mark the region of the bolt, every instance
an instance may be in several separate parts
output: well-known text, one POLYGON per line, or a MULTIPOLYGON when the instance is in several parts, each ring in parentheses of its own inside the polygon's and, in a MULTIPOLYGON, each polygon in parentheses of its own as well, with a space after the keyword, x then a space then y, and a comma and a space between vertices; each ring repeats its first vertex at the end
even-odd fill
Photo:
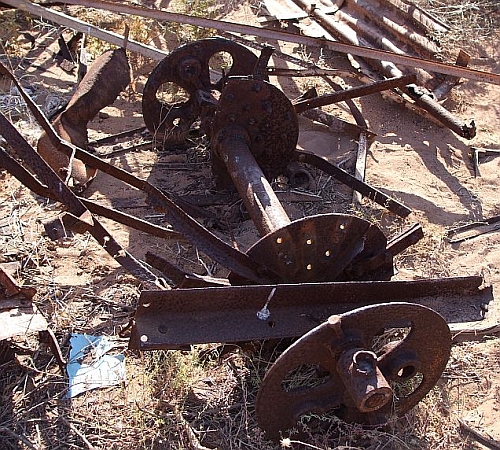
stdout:
POLYGON ((339 315, 331 315, 327 320, 327 326, 333 330, 335 334, 338 338, 342 338, 343 336, 343 332, 341 326, 341 316, 339 315))
POLYGON ((262 108, 266 113, 271 114, 273 111, 272 103, 269 101, 262 101, 262 108))

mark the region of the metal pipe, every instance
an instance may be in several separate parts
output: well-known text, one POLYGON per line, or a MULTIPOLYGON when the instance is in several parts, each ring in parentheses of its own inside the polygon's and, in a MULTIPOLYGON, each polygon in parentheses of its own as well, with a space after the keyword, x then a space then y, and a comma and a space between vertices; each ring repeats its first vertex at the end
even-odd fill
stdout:
POLYGON ((352 399, 357 409, 362 412, 373 412, 380 409, 392 400, 393 392, 384 376, 377 366, 377 357, 373 352, 358 348, 345 350, 337 362, 337 371, 348 393, 352 399))
POLYGON ((291 221, 269 183, 250 150, 250 139, 245 129, 235 125, 228 125, 221 129, 216 137, 217 147, 216 151, 225 164, 232 179, 254 223, 262 237, 278 229, 289 225, 291 221))
POLYGON ((409 28, 394 21, 392 14, 388 15, 387 13, 382 14, 375 4, 365 0, 347 0, 346 4, 348 9, 355 11, 364 17, 370 22, 374 22, 382 28, 389 31, 392 35, 396 37, 399 42, 404 42, 410 45, 414 51, 418 52, 421 56, 430 57, 439 52, 438 46, 426 37, 410 30, 409 28))

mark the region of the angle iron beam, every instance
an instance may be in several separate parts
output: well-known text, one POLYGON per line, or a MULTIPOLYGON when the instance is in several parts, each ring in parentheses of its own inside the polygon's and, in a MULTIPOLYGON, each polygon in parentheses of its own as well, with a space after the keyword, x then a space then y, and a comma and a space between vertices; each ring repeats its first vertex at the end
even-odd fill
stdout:
POLYGON ((299 162, 309 164, 331 175, 339 181, 352 189, 357 191, 373 201, 386 208, 391 212, 401 217, 406 217, 413 211, 409 208, 381 191, 358 179, 342 169, 329 162, 325 159, 312 153, 300 150, 296 150, 293 158, 299 162))
POLYGON ((183 348, 191 344, 218 342, 237 342, 266 339, 295 337, 302 335, 321 323, 331 315, 343 313, 359 307, 384 302, 411 302, 430 307, 442 315, 449 322, 462 322, 464 312, 469 312, 469 317, 464 320, 476 321, 482 319, 482 310, 493 298, 491 286, 481 288, 482 276, 410 281, 391 281, 295 284, 218 287, 199 289, 180 289, 168 291, 142 291, 140 298, 129 348, 144 350, 183 348), (265 318, 266 314, 256 314, 268 310, 269 316, 265 318))

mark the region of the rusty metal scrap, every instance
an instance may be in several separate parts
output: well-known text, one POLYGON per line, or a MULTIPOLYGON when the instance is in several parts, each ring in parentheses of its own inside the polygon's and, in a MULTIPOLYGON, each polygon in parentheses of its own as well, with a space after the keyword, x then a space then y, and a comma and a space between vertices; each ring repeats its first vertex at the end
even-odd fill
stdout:
MULTIPOLYGON (((409 11, 406 4, 399 0, 346 0, 336 4, 334 9, 324 7, 308 0, 281 0, 299 6, 310 13, 311 17, 323 27, 327 38, 366 48, 386 50, 395 54, 416 57, 432 58, 440 51, 436 43, 426 36, 437 29, 441 31, 446 30, 445 26, 418 8, 409 11), (410 14, 417 9, 420 13, 414 17, 410 14)), ((409 83, 401 88, 415 104, 429 113, 442 124, 461 136, 471 140, 475 135, 476 130, 474 121, 467 123, 455 117, 439 103, 448 92, 460 79, 455 76, 444 77, 428 68, 420 65, 397 67, 397 61, 369 58, 357 62, 361 69, 371 76, 373 72, 366 68, 367 64, 386 77, 399 77, 405 74, 412 73, 418 77, 418 83, 409 83)), ((462 53, 456 67, 462 67, 467 65, 468 58, 462 53)), ((305 24, 301 28, 307 34, 309 25, 305 24)))
POLYGON ((30 288, 19 286, 5 270, 0 265, 0 341, 19 335, 23 335, 27 333, 31 333, 47 329, 48 323, 40 312, 32 302, 32 299, 36 292, 35 288, 30 288))
MULTIPOLYGON (((172 237, 171 231, 78 197, 64 182, 59 165, 54 172, 1 113, 0 131, 22 163, 0 148, 0 164, 34 191, 63 203, 68 211, 46 223, 46 231, 55 239, 66 235, 67 231, 90 232, 109 254, 144 283, 131 335, 130 348, 145 350, 182 348, 193 343, 228 342, 302 336, 271 367, 258 394, 256 409, 260 425, 271 439, 295 425, 302 414, 327 412, 333 408, 341 419, 376 425, 384 423, 393 412, 404 413, 418 402, 436 383, 448 359, 451 343, 447 322, 456 322, 458 305, 468 305, 469 320, 480 320, 483 306, 493 299, 491 287, 481 287, 482 277, 470 277, 403 282, 392 280, 395 256, 422 238, 423 232, 418 223, 389 240, 375 224, 353 215, 333 213, 304 217, 292 222, 269 182, 286 171, 290 163, 313 165, 405 218, 412 210, 315 155, 296 150, 299 131, 297 113, 339 99, 351 99, 353 92, 345 91, 318 98, 312 90, 293 103, 279 89, 268 82, 268 61, 274 49, 264 46, 259 57, 238 44, 218 37, 181 46, 157 65, 146 85, 142 106, 146 124, 152 133, 173 142, 183 138, 197 119, 210 141, 212 170, 220 187, 234 184, 261 237, 244 253, 229 245, 191 217, 192 205, 87 152, 86 121, 120 89, 129 72, 124 53, 119 49, 102 60, 55 127, 48 122, 14 76, 1 64, 0 71, 12 79, 44 131, 41 149, 56 149, 70 171, 76 160, 93 170, 100 170, 142 191, 178 233, 230 272, 226 280, 188 273, 158 255, 147 253, 147 262, 167 277, 159 278, 150 268, 124 250, 102 226, 94 214, 102 215, 163 238, 172 237), (305 363, 325 369, 327 378, 322 386, 299 392, 283 389, 283 381, 292 371, 305 363), (233 68, 214 83, 210 77, 209 59, 217 52, 228 51, 233 59, 233 68), (189 94, 187 101, 176 104, 160 103, 156 94, 165 82, 175 83, 189 94), (375 349, 374 338, 385 328, 411 327, 411 332, 400 340, 375 349), (420 383, 407 393, 395 393, 394 383, 406 383, 415 379, 420 383), (128 73, 117 75, 117 87, 98 80, 115 71, 128 73)), ((415 74, 354 89, 356 95, 414 82, 415 74)), ((369 135, 362 114, 350 104, 357 126, 352 125, 364 140, 359 146, 366 148, 369 135)))
MULTIPOLYGON (((228 85, 212 84, 208 77, 208 60, 217 52, 223 50, 231 53, 237 64, 237 73, 246 71, 246 75, 253 74, 253 67, 257 62, 257 57, 251 53, 252 68, 242 62, 248 56, 249 51, 226 39, 212 38, 184 45, 180 47, 158 64, 152 73, 150 87, 145 90, 149 93, 142 99, 143 114, 151 132, 157 134, 158 139, 176 142, 180 136, 184 135, 194 120, 200 118, 205 130, 211 137, 214 118, 220 99, 211 98, 210 105, 203 109, 196 93, 205 92, 204 99, 224 86, 224 120, 231 120, 237 111, 229 112, 232 108, 237 108, 237 102, 230 99, 241 94, 237 92, 229 93, 231 89, 237 90, 246 82, 233 80, 228 85), (188 100, 174 105, 158 101, 155 94, 164 81, 174 81, 191 94, 188 100), (179 64, 184 65, 182 71, 179 64), (202 91, 201 86, 208 90, 202 91)), ((296 124, 293 134, 289 134, 291 129, 289 125, 286 131, 273 132, 269 123, 257 117, 264 111, 251 110, 247 100, 248 107, 241 119, 261 124, 260 131, 256 125, 250 125, 253 135, 251 139, 254 152, 259 155, 259 164, 265 175, 270 178, 277 175, 284 170, 293 151, 293 145, 289 145, 284 151, 289 154, 274 151, 280 135, 292 136, 297 133, 296 124)), ((337 175, 339 180, 384 206, 388 207, 390 211, 403 216, 409 215, 410 210, 360 180, 353 181, 351 177, 319 161, 321 168, 326 167, 337 175)), ((231 181, 220 158, 214 155, 213 168, 219 187, 230 186, 231 181)), ((273 101, 284 97, 277 94, 267 101, 267 108, 271 111, 273 101)), ((373 87, 369 85, 360 89, 369 93, 378 90, 380 86, 373 87)), ((382 88, 386 89, 395 86, 390 82, 384 82, 382 88)), ((277 126, 282 127, 285 123, 282 117, 277 126)), ((398 80, 396 84, 408 82, 409 79, 398 80)), ((273 113, 267 112, 267 117, 272 117, 273 113)), ((285 97, 282 104, 288 103, 285 97)), ((294 111, 287 111, 293 115, 294 111)))
MULTIPOLYGON (((279 40, 316 47, 325 46, 333 51, 355 55, 360 57, 392 62, 410 67, 417 67, 443 74, 496 84, 500 84, 500 75, 441 62, 424 59, 403 54, 399 54, 374 48, 367 48, 356 45, 308 37, 274 29, 258 27, 231 22, 197 17, 134 5, 100 0, 66 0, 66 3, 73 4, 122 13, 177 23, 182 23, 219 30, 223 32, 232 32, 261 37, 274 41, 279 40)), ((25 8, 32 7, 32 3, 26 0, 6 0, 6 3, 25 8)))
POLYGON ((494 216, 487 219, 477 221, 450 229, 446 234, 448 242, 453 243, 457 243, 480 236, 484 234, 500 231, 500 216, 494 216))
POLYGON ((415 82, 416 78, 415 75, 404 75, 406 76, 396 77, 382 81, 377 82, 367 85, 353 88, 346 90, 324 95, 320 97, 302 100, 294 104, 296 112, 300 113, 308 109, 324 106, 358 97, 375 93, 385 90, 392 89, 398 87, 402 87, 415 82))
POLYGON ((479 168, 480 157, 492 156, 496 156, 500 155, 500 149, 487 148, 483 148, 471 147, 471 153, 472 161, 474 169, 474 176, 476 177, 481 176, 479 168))
MULTIPOLYGON (((83 149, 88 149, 88 137, 87 128, 88 122, 94 118, 101 109, 113 103, 118 95, 130 83, 130 69, 124 48, 104 52, 92 65, 82 80, 65 109, 55 119, 52 125, 54 129, 61 138, 83 149)), ((87 165, 80 159, 66 155, 52 141, 45 131, 38 140, 37 149, 43 158, 60 177, 68 183, 71 179, 73 187, 78 191, 84 190, 96 175, 96 169, 87 165)))
MULTIPOLYGON (((114 209, 107 208, 83 197, 77 198, 94 214, 105 217, 132 228, 161 238, 182 240, 186 239, 179 233, 151 223, 130 215, 114 209)), ((0 165, 6 169, 18 179, 22 183, 32 191, 38 195, 57 201, 59 201, 52 191, 42 184, 28 171, 4 150, 0 147, 0 165)), ((66 226, 62 227, 60 235, 54 236, 57 238, 68 235, 65 231, 66 226)), ((48 233, 52 232, 49 228, 48 233)), ((64 226, 64 217, 62 220, 64 226)))
POLYGON ((171 53, 156 66, 149 76, 143 92, 142 108, 144 120, 151 133, 161 142, 165 140, 175 141, 183 140, 187 132, 195 120, 202 115, 202 108, 207 107, 206 93, 216 90, 221 91, 223 80, 213 83, 210 78, 209 61, 212 56, 222 51, 230 53, 233 63, 226 76, 247 75, 252 73, 258 58, 250 51, 244 47, 227 40, 218 38, 212 38, 201 42, 190 43, 179 47, 171 53), (186 91, 190 97, 187 102, 172 104, 161 102, 157 99, 157 93, 161 86, 168 82, 173 82, 186 91), (203 93, 206 95, 198 97, 196 93, 203 93))
POLYGON ((356 422, 374 426, 381 426, 394 414, 402 415, 416 405, 438 381, 447 363, 451 348, 451 335, 446 322, 439 314, 423 306, 405 303, 381 304, 357 309, 341 315, 334 315, 291 345, 276 361, 264 377, 256 401, 256 414, 260 425, 266 432, 268 438, 278 440, 281 433, 296 427, 302 416, 308 414, 319 415, 334 411, 336 416, 348 422, 356 422), (407 327, 411 330, 408 334, 377 349, 375 340, 384 330, 407 327), (316 370, 316 385, 308 386, 304 378, 293 381, 293 372, 308 367, 316 370))
MULTIPOLYGON (((153 289, 153 286, 159 287, 158 278, 124 249, 120 245, 91 214, 78 198, 41 157, 24 139, 10 122, 0 113, 0 131, 2 135, 36 174, 40 181, 46 186, 56 199, 66 206, 74 217, 78 219, 78 223, 84 226, 86 231, 90 232, 99 243, 114 259, 153 289)), ((7 161, 6 154, 2 149, 0 155, 4 155, 1 162, 7 161)), ((12 174, 16 177, 16 171, 12 174)))
MULTIPOLYGON (((255 282, 266 283, 277 279, 276 275, 271 273, 266 267, 253 260, 248 256, 227 244, 188 215, 171 200, 167 195, 144 180, 138 178, 126 171, 107 163, 94 155, 61 139, 33 101, 24 91, 18 80, 0 63, 0 71, 12 79, 35 117, 53 143, 68 156, 78 158, 85 163, 126 183, 144 192, 156 202, 156 207, 164 212, 166 218, 173 227, 205 253, 244 278, 255 282)), ((37 175, 42 182, 48 176, 50 180, 47 185, 59 201, 67 206, 73 205, 82 214, 72 214, 81 218, 85 209, 74 193, 65 187, 59 189, 61 183, 59 178, 55 179, 49 174, 54 174, 47 164, 29 145, 9 122, 2 116, 3 121, 7 122, 5 128, 0 129, 4 136, 15 149, 21 148, 25 153, 24 159, 31 162, 31 168, 37 175)), ((156 276, 152 275, 143 265, 125 251, 113 240, 117 247, 112 249, 110 245, 106 245, 106 249, 118 262, 123 261, 126 268, 147 283, 156 282, 156 276)), ((107 242, 110 236, 101 230, 97 239, 101 245, 107 242)))
POLYGON ((403 204, 389 197, 381 191, 359 180, 340 168, 330 163, 325 159, 315 154, 299 150, 295 151, 294 159, 300 162, 312 165, 331 175, 344 184, 359 192, 363 195, 375 202, 386 207, 390 211, 402 217, 407 217, 412 211, 403 204))
POLYGON ((182 348, 191 344, 221 342, 240 342, 263 339, 285 338, 301 336, 334 314, 342 314, 355 308, 387 302, 409 302, 426 306, 438 312, 450 323, 481 320, 484 315, 484 306, 494 300, 491 286, 482 287, 483 278, 476 276, 410 281, 354 281, 347 283, 315 283, 245 286, 212 287, 203 289, 180 289, 165 291, 141 291, 130 347, 134 349, 146 350, 182 348), (256 314, 265 307, 269 312, 268 319, 262 320, 256 314))

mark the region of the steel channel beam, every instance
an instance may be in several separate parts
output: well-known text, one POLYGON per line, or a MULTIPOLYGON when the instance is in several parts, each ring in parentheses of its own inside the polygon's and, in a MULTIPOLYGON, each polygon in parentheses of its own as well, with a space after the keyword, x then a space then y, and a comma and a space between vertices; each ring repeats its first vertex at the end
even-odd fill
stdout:
POLYGON ((390 281, 269 285, 226 287, 216 287, 201 289, 180 289, 168 291, 142 291, 140 298, 129 348, 144 350, 167 349, 179 349, 192 344, 218 342, 233 342, 301 336, 324 321, 331 315, 344 313, 358 307, 385 302, 410 302, 430 307, 440 314, 449 322, 473 321, 482 319, 481 311, 493 298, 492 287, 481 288, 482 276, 410 281, 390 281), (259 319, 257 313, 265 308, 271 313, 266 320, 259 319))

